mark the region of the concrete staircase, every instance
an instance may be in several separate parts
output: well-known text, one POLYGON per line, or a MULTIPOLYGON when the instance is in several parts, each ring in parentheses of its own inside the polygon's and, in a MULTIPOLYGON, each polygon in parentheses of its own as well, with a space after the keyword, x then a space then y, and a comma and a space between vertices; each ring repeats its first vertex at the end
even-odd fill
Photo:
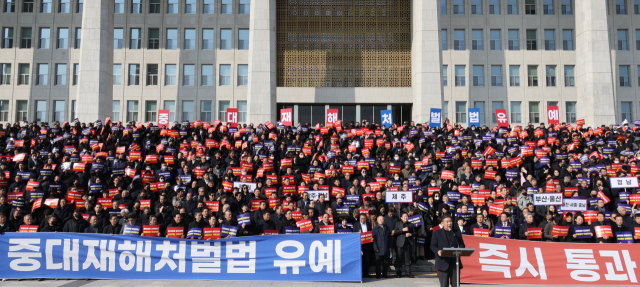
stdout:
MULTIPOLYGON (((435 273, 435 260, 433 259, 431 260, 418 260, 415 265, 411 266, 412 273, 415 273, 416 275, 420 274, 424 274, 435 273)), ((371 275, 375 275, 375 265, 371 265, 369 269, 369 274, 371 275)), ((394 266, 390 266, 388 272, 388 274, 395 274, 396 271, 394 266)))

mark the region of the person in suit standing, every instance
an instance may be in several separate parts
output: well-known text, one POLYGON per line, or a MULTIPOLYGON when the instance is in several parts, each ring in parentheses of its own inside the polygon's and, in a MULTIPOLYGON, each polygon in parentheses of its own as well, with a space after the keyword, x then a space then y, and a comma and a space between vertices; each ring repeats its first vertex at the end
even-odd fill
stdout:
MULTIPOLYGON (((362 259, 363 278, 369 278, 368 271, 370 266, 371 256, 373 252, 373 243, 368 243, 362 245, 361 253, 362 259)), ((361 233, 365 232, 372 231, 371 224, 367 222, 367 215, 363 213, 359 215, 359 221, 354 224, 353 232, 361 233)))
MULTIPOLYGON (((445 248, 466 248, 460 231, 452 228, 453 225, 451 217, 448 216, 443 218, 442 225, 443 223, 443 228, 433 232, 433 237, 431 243, 431 249, 436 255, 435 267, 438 271, 438 275, 441 287, 448 287, 450 281, 452 286, 456 286, 459 279, 459 274, 456 274, 456 257, 441 257, 442 251, 445 248)), ((463 267, 461 261, 458 268, 462 269, 463 267)))
POLYGON ((396 277, 400 279, 402 273, 402 269, 405 269, 405 274, 410 278, 414 277, 411 273, 410 267, 411 261, 411 251, 414 250, 415 241, 414 239, 416 236, 414 225, 408 221, 408 214, 402 212, 401 221, 396 223, 395 228, 396 243, 397 249, 396 272, 396 277))
POLYGON ((392 243, 391 230, 385 226, 385 218, 380 215, 377 219, 377 225, 373 229, 372 236, 373 234, 373 249, 375 252, 375 264, 376 278, 380 280, 381 267, 382 269, 382 277, 387 278, 387 271, 389 267, 389 258, 392 248, 392 243))

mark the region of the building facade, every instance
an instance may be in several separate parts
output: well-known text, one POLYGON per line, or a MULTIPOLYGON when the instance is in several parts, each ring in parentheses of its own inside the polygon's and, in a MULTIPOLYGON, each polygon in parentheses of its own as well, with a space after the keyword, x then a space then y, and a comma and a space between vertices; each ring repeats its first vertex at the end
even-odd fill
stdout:
POLYGON ((277 121, 281 108, 293 108, 293 123, 325 123, 327 108, 338 109, 342 121, 380 121, 380 110, 393 110, 394 122, 408 121, 427 122, 431 108, 442 108, 446 119, 466 125, 468 108, 479 108, 481 124, 496 125, 495 109, 506 109, 511 124, 546 122, 547 106, 559 106, 561 121, 571 123, 584 118, 589 125, 640 120, 640 39, 640 0, 260 0, 0 0, 0 122, 26 121, 93 121, 110 117, 115 121, 156 121, 158 110, 170 110, 171 121, 225 119, 226 108, 239 108, 239 122, 277 121))

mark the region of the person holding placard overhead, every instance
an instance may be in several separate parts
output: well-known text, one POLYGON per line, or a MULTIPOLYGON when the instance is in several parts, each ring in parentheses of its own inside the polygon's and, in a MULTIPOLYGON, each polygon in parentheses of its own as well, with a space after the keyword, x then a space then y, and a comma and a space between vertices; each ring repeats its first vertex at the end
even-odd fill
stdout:
MULTIPOLYGON (((445 248, 466 248, 460 231, 452 228, 453 227, 452 218, 448 216, 443 218, 442 223, 443 228, 434 231, 430 247, 436 256, 435 266, 438 272, 438 276, 441 287, 448 287, 450 282, 452 286, 457 286, 459 274, 456 274, 456 262, 457 258, 453 257, 441 257, 442 251, 445 248)), ((461 261, 458 266, 461 270, 463 267, 461 261)))

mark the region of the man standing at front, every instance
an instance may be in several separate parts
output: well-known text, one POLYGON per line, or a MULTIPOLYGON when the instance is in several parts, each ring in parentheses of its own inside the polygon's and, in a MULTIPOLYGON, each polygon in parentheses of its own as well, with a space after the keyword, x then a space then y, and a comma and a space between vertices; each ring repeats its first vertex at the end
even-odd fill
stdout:
MULTIPOLYGON (((441 257, 443 248, 466 248, 461 234, 459 230, 452 229, 452 218, 447 216, 442 221, 443 228, 438 230, 434 231, 431 243, 431 249, 434 254, 436 254, 436 259, 435 266, 438 271, 438 275, 441 287, 449 287, 449 280, 452 286, 457 286, 459 278, 459 274, 456 274, 456 258, 452 257, 441 257)), ((462 263, 460 263, 460 269, 462 269, 462 263)))
POLYGON ((405 274, 410 278, 414 277, 411 273, 411 253, 415 244, 414 238, 416 237, 414 225, 410 222, 408 222, 408 214, 402 212, 401 221, 396 223, 395 229, 396 243, 397 249, 396 272, 397 278, 400 278, 402 273, 402 269, 405 269, 405 274))

